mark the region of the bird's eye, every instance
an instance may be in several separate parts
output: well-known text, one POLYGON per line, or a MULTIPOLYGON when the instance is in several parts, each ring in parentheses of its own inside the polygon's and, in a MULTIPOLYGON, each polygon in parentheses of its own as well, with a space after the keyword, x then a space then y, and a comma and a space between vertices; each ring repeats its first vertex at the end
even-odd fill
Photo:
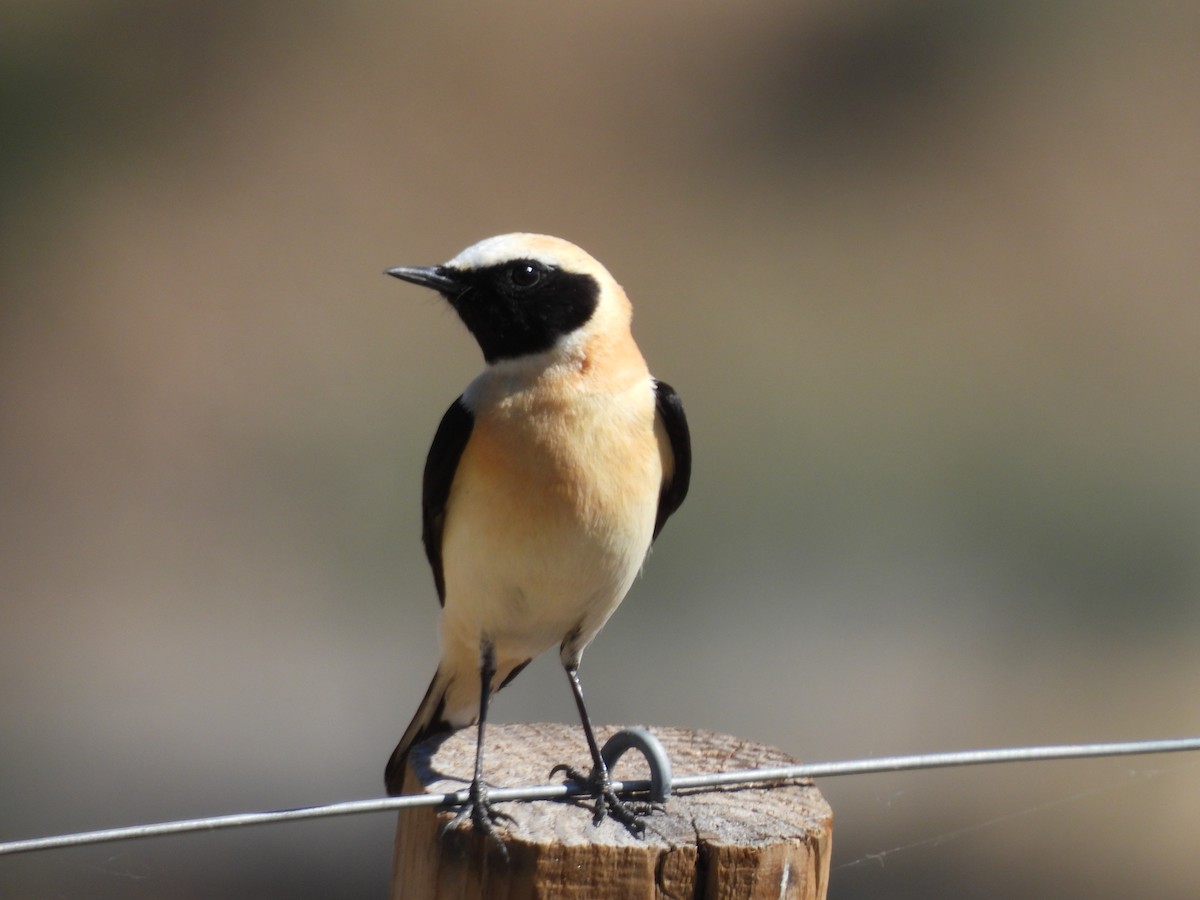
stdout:
POLYGON ((508 273, 510 281, 516 288, 525 289, 532 287, 541 280, 543 273, 543 268, 535 263, 524 261, 511 265, 508 273))

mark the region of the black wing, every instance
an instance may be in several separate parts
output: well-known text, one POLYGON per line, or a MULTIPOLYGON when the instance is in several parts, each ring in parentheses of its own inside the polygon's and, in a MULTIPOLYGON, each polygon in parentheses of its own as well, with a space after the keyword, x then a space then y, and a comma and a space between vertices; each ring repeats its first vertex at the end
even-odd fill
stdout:
POLYGON ((680 397, 670 385, 656 380, 655 384, 657 417, 665 430, 674 458, 673 472, 669 478, 665 479, 660 494, 653 535, 656 538, 667 520, 682 504, 687 494, 690 482, 692 460, 690 434, 680 397))
POLYGON ((473 429, 474 417, 459 397, 449 408, 442 418, 427 456, 423 479, 422 512, 422 538, 428 560, 431 566, 440 604, 445 605, 445 586, 442 556, 442 546, 447 500, 460 458, 473 429))

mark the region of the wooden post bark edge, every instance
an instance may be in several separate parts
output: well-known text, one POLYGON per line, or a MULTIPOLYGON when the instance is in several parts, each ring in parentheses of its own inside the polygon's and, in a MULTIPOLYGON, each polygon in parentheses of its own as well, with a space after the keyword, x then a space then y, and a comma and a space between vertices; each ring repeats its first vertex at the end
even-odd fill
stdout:
MULTIPOLYGON (((827 892, 832 834, 832 812, 813 785, 700 789, 672 794, 662 811, 649 816, 644 840, 609 819, 593 826, 591 800, 506 803, 497 807, 515 818, 496 825, 510 857, 507 861, 488 840, 465 827, 442 835, 442 827, 453 814, 428 807, 400 811, 396 836, 391 897, 395 900, 440 900, 444 898, 689 898, 823 900, 827 892)), ((547 784, 551 766, 564 761, 586 770, 590 761, 579 726, 549 724, 489 725, 485 755, 485 776, 491 785, 547 784)), ((679 728, 650 728, 670 755, 676 776, 795 764, 779 750, 730 736, 679 728)), ((464 729, 441 743, 414 749, 405 791, 440 793, 464 788, 473 769, 475 729, 464 729)), ((641 756, 631 752, 620 760, 615 779, 648 778, 641 756)), ((617 728, 598 729, 601 743, 617 728)))

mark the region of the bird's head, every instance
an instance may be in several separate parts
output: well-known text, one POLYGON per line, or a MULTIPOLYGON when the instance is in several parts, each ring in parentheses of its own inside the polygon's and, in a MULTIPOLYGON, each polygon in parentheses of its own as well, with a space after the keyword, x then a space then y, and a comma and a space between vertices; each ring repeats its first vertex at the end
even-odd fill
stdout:
POLYGON ((443 265, 428 267, 400 266, 387 270, 386 274, 438 291, 448 300, 479 344, 488 364, 548 354, 569 354, 606 335, 628 335, 631 307, 622 289, 603 266, 579 247, 556 237, 524 233, 514 233, 488 238, 467 248, 443 265))

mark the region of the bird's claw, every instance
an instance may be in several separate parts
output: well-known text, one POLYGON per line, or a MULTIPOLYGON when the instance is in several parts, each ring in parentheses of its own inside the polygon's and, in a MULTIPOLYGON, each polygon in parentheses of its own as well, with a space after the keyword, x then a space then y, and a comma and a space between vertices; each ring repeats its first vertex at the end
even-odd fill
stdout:
POLYGON ((566 764, 558 764, 550 772, 551 777, 560 773, 565 775, 566 779, 591 788, 596 801, 593 819, 594 825, 599 825, 607 815, 621 824, 636 837, 643 838, 646 826, 643 818, 662 807, 645 801, 622 800, 612 788, 610 776, 606 770, 594 771, 586 774, 577 769, 566 764))
POLYGON ((507 849, 496 830, 495 823, 502 821, 516 822, 512 816, 495 808, 489 799, 486 785, 479 783, 472 783, 468 801, 460 807, 454 816, 443 827, 441 832, 443 836, 457 829, 469 819, 475 831, 483 835, 492 842, 507 861, 508 855, 507 849))

